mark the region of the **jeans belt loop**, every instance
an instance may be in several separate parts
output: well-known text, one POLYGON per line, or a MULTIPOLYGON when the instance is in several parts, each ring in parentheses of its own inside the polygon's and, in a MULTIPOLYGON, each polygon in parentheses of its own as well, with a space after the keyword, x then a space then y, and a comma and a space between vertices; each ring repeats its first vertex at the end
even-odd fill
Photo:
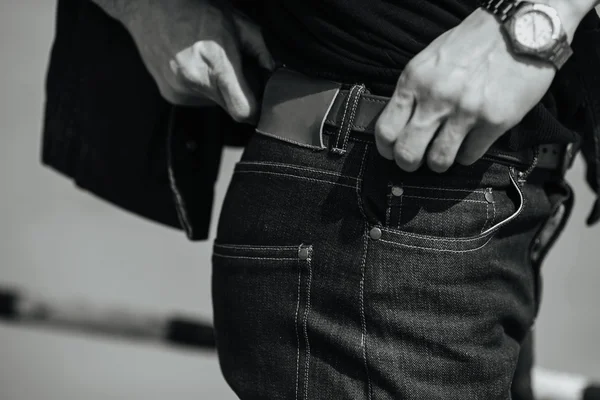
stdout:
POLYGON ((336 133, 333 138, 331 151, 336 154, 341 155, 346 154, 350 134, 353 127, 360 99, 365 90, 365 84, 354 85, 351 89, 345 102, 342 120, 340 125, 336 133))

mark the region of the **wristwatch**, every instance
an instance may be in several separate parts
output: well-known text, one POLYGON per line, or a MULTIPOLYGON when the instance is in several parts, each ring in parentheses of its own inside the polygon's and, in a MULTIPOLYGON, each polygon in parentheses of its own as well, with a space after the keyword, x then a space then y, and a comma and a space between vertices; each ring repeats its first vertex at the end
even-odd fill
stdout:
POLYGON ((529 56, 550 63, 557 69, 561 69, 573 53, 559 15, 556 9, 546 4, 515 0, 480 0, 480 6, 497 17, 502 26, 515 54, 529 56))

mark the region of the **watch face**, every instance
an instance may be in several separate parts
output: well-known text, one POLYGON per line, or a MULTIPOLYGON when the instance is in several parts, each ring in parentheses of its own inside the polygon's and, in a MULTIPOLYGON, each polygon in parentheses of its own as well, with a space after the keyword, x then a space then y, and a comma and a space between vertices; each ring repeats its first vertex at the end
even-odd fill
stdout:
POLYGON ((533 49, 539 49, 548 46, 553 40, 553 36, 554 30, 552 21, 550 17, 544 13, 536 10, 518 16, 514 22, 514 34, 517 41, 524 46, 533 49))

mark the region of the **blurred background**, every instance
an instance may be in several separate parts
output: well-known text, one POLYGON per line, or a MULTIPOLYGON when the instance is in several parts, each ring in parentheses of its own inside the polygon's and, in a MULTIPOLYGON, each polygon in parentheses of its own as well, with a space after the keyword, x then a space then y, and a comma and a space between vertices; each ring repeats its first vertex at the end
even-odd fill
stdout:
MULTIPOLYGON (((98 305, 121 304, 131 308, 171 314, 180 312, 210 320, 210 243, 189 243, 183 234, 139 219, 75 189, 70 181, 41 166, 39 160, 44 80, 54 27, 54 2, 37 0, 12 1, 0 0, 0 285, 11 285, 54 298, 80 298, 98 305)), ((236 399, 221 376, 216 355, 210 352, 192 351, 144 343, 0 324, 0 400, 109 399, 236 399)), ((583 224, 594 198, 583 181, 584 169, 580 159, 568 175, 577 195, 576 207, 569 225, 544 266, 544 304, 536 328, 538 365, 553 369, 583 374, 600 380, 600 294, 597 289, 600 278, 600 226, 590 229, 583 224)), ((227 151, 221 170, 216 203, 220 206, 234 163, 240 156, 240 151, 227 151)))

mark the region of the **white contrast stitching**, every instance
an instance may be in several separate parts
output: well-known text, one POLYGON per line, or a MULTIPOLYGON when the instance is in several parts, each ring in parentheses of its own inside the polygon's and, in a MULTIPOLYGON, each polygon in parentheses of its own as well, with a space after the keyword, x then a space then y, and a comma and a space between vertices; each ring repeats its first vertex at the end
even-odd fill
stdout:
POLYGON ((366 271, 366 262, 368 247, 368 225, 366 221, 365 222, 364 242, 363 255, 361 266, 360 295, 361 323, 362 332, 361 335, 361 344, 365 369, 367 377, 368 389, 368 400, 372 399, 372 385, 368 366, 367 353, 367 335, 366 320, 364 302, 364 291, 366 271))
POLYGON ((386 226, 389 226, 391 223, 390 219, 391 215, 392 201, 393 195, 391 191, 392 189, 392 183, 390 182, 389 181, 388 186, 387 202, 386 213, 386 226))
POLYGON ((467 190, 469 189, 455 189, 436 187, 425 187, 419 186, 403 185, 403 187, 408 188, 416 189, 431 190, 448 191, 461 192, 476 193, 480 193, 485 194, 485 190, 479 189, 467 190))
POLYGON ((431 236, 415 234, 408 232, 398 232, 385 227, 381 227, 381 229, 389 233, 401 236, 407 236, 419 239, 427 240, 432 241, 458 242, 468 242, 480 240, 491 234, 493 232, 489 232, 482 236, 478 236, 470 238, 447 238, 431 236))
POLYGON ((213 251, 213 255, 216 256, 225 258, 240 259, 261 260, 285 261, 293 261, 297 259, 295 258, 284 258, 268 257, 246 256, 241 256, 225 255, 220 253, 214 252, 213 251))
POLYGON ((354 125, 354 122, 359 102, 361 96, 364 91, 364 86, 356 86, 358 92, 350 99, 353 103, 350 118, 344 130, 343 137, 343 142, 342 147, 343 151, 346 151, 347 146, 351 130, 354 125))
MULTIPOLYGON (((353 93, 357 86, 353 86, 349 93, 347 98, 345 100, 345 106, 344 111, 341 122, 341 128, 343 127, 345 122, 348 109, 353 93)), ((335 147, 336 149, 340 149, 340 139, 343 133, 341 129, 340 129, 336 138, 336 142, 335 147)))
POLYGON ((295 246, 272 246, 250 245, 243 245, 227 244, 223 244, 215 243, 213 247, 228 248, 232 249, 249 250, 255 249, 268 250, 295 250, 299 247, 295 246))
MULTIPOLYGON (((411 245, 380 239, 378 241, 400 246, 404 247, 421 249, 426 250, 437 252, 462 253, 470 252, 478 250, 486 246, 490 242, 492 238, 490 237, 481 245, 475 248, 463 250, 437 249, 439 248, 426 247, 411 245)), ((483 238, 478 238, 481 239, 483 238)))
POLYGON ((298 276, 297 302, 294 322, 297 341, 297 350, 296 373, 296 384, 295 399, 298 400, 299 382, 299 376, 300 354, 300 338, 298 326, 298 316, 300 307, 301 287, 301 283, 302 269, 300 264, 298 267, 298 276))
POLYGON ((462 238, 445 238, 423 235, 414 234, 406 232, 398 232, 385 227, 380 228, 392 234, 403 236, 407 236, 430 241, 445 242, 469 242, 479 240, 495 233, 502 227, 511 222, 518 217, 526 206, 526 199, 521 188, 517 183, 514 176, 515 172, 511 169, 509 175, 514 188, 516 189, 520 199, 520 204, 515 212, 505 219, 493 225, 480 235, 474 237, 462 238))
POLYGON ((360 183, 362 182, 364 171, 364 167, 366 158, 369 148, 369 144, 365 144, 365 149, 363 153, 361 164, 359 172, 359 176, 358 176, 360 180, 357 180, 355 190, 356 188, 358 206, 361 213, 366 222, 368 219, 365 212, 362 204, 361 191, 360 183))
POLYGON ((323 183, 327 183, 333 185, 345 187, 353 189, 355 188, 354 186, 342 184, 337 182, 332 182, 330 181, 311 178, 295 175, 265 171, 244 171, 240 170, 235 172, 240 173, 247 173, 268 174, 272 175, 285 176, 300 179, 323 183))
POLYGON ((307 258, 308 271, 307 294, 307 301, 304 319, 304 332, 306 344, 306 348, 307 358, 305 364, 305 382, 304 399, 306 400, 308 397, 309 370, 310 366, 310 356, 311 358, 307 326, 308 322, 308 315, 310 311, 311 303, 311 296, 312 274, 312 254, 307 258))
POLYGON ((399 230, 401 228, 401 224, 402 218, 401 220, 402 214, 403 200, 404 196, 404 195, 400 197, 400 203, 398 213, 398 217, 397 226, 399 230))
POLYGON ((483 233, 485 230, 488 224, 489 220, 489 212, 490 206, 488 202, 488 205, 486 207, 486 220, 480 232, 481 233, 483 233))
POLYGON ((489 203, 486 201, 481 200, 463 199, 442 198, 427 197, 423 196, 403 195, 402 197, 414 198, 421 199, 431 200, 446 201, 470 202, 477 203, 489 203))
POLYGON ((304 167, 293 165, 281 163, 271 162, 253 162, 241 161, 236 164, 239 165, 258 165, 273 166, 294 169, 302 170, 312 172, 325 174, 330 175, 337 177, 341 177, 353 180, 360 179, 354 177, 324 170, 314 168, 304 167))

